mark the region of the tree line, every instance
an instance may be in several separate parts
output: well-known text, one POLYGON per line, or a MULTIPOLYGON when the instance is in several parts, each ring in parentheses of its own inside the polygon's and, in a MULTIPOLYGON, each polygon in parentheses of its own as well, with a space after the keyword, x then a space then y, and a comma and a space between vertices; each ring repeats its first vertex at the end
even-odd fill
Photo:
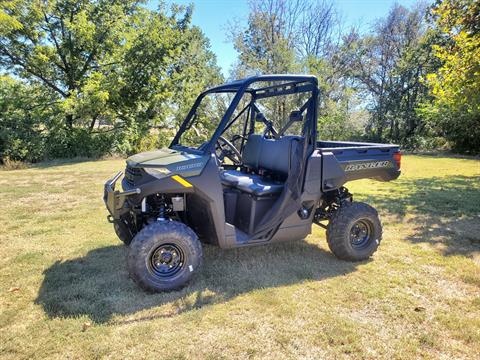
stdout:
MULTIPOLYGON (((113 153, 128 154, 167 145, 198 93, 205 88, 225 81, 206 37, 191 21, 193 6, 182 7, 161 2, 157 9, 148 8, 142 0, 11 0, 0 2, 0 157, 1 161, 16 160, 33 162, 51 158, 84 156, 95 157, 113 153)), ((261 73, 309 73, 318 76, 321 90, 319 129, 321 138, 396 142, 409 149, 447 149, 467 153, 480 153, 480 4, 473 0, 441 0, 427 6, 420 4, 410 8, 395 4, 384 18, 378 19, 368 30, 353 28, 347 29, 333 2, 326 0, 268 0, 249 2, 249 13, 244 27, 231 26, 230 37, 239 55, 231 71, 231 79, 261 73)))
POLYGON ((240 57, 233 71, 235 78, 254 73, 290 73, 301 72, 315 74, 320 81, 321 99, 319 130, 321 138, 352 139, 397 143, 408 149, 447 149, 467 153, 480 153, 480 15, 480 2, 473 0, 439 0, 432 4, 419 3, 410 8, 395 4, 384 17, 379 19, 367 29, 346 28, 333 2, 326 0, 267 0, 251 2, 247 25, 242 30, 232 26, 232 38, 240 57))

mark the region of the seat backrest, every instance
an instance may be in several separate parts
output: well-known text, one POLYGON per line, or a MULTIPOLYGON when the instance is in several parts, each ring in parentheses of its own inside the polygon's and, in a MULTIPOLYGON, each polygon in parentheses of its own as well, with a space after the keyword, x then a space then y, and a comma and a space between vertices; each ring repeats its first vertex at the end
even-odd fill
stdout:
POLYGON ((302 138, 298 136, 284 136, 279 139, 267 139, 260 135, 252 134, 249 137, 243 151, 242 158, 244 165, 256 171, 261 170, 267 170, 284 175, 288 175, 291 156, 292 151, 294 151, 296 145, 302 138))

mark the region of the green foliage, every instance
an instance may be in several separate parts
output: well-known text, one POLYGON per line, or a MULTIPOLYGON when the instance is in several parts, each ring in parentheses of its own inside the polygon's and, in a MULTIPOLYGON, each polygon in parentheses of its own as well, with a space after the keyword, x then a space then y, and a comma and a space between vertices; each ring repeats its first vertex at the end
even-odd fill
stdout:
MULTIPOLYGON (((320 139, 350 140, 361 140, 367 120, 367 113, 359 108, 361 101, 358 97, 358 94, 351 85, 346 82, 341 80, 341 73, 332 58, 325 59, 309 56, 305 61, 305 67, 309 73, 317 76, 319 84, 320 94, 320 107, 317 127, 318 129, 318 135, 320 139)), ((338 52, 335 56, 339 56, 338 52)))
MULTIPOLYGON (((239 60, 232 74, 237 77, 260 73, 307 73, 317 76, 321 93, 318 126, 319 136, 323 138, 346 139, 359 139, 363 132, 359 119, 363 113, 356 110, 359 101, 350 84, 345 82, 342 55, 331 37, 338 29, 333 6, 327 2, 302 1, 292 2, 281 0, 251 1, 247 26, 243 29, 234 28, 233 35, 235 47, 239 54, 239 60)), ((297 99, 274 99, 263 102, 270 120, 280 124, 286 121, 289 112, 298 108, 297 99)))
POLYGON ((451 141, 454 149, 461 152, 480 153, 480 31, 478 19, 480 18, 480 5, 478 1, 468 0, 453 1, 445 0, 436 5, 431 11, 441 35, 446 40, 434 46, 434 54, 443 64, 437 72, 428 75, 427 80, 434 98, 433 102, 425 103, 420 111, 436 129, 438 133, 451 141))
POLYGON ((318 137, 322 139, 349 140, 361 140, 363 135, 364 125, 366 121, 366 113, 359 112, 355 112, 355 114, 350 114, 344 104, 338 104, 330 102, 324 105, 318 119, 318 137))
MULTIPOLYGON (((269 15, 262 12, 250 14, 248 21, 248 28, 236 37, 235 47, 239 54, 239 62, 237 70, 237 77, 244 77, 253 73, 290 73, 299 68, 295 62, 295 55, 287 40, 281 32, 270 32, 270 25, 264 18, 269 15)), ((275 18, 270 20, 275 23, 275 18)))
POLYGON ((8 76, 0 76, 0 159, 35 161, 43 157, 44 147, 44 135, 45 125, 51 121, 52 114, 55 110, 55 103, 50 103, 51 111, 45 111, 43 104, 48 104, 51 100, 39 86, 28 86, 23 83, 8 76))
POLYGON ((480 135, 479 96, 480 81, 479 22, 480 4, 473 0, 439 0, 431 12, 430 18, 426 17, 428 10, 420 4, 408 9, 400 5, 394 5, 386 16, 378 20, 368 32, 361 34, 357 31, 344 32, 342 39, 336 42, 334 34, 339 33, 332 4, 310 0, 290 1, 281 0, 251 1, 247 25, 244 29, 235 29, 233 37, 240 59, 233 73, 238 77, 254 73, 285 72, 303 72, 317 75, 321 96, 318 129, 322 138, 371 140, 381 142, 395 142, 408 149, 447 149, 451 147, 458 151, 478 152, 480 135))
POLYGON ((250 2, 250 12, 248 16, 246 28, 242 29, 235 28, 232 35, 235 48, 239 54, 238 62, 236 67, 233 71, 235 77, 239 78, 259 73, 269 74, 276 73, 287 73, 298 72, 300 69, 295 57, 295 53, 293 45, 292 30, 289 26, 291 14, 294 9, 288 7, 288 3, 284 1, 269 0, 262 2, 250 2))
MULTIPOLYGON (((42 129, 41 143, 34 154, 26 144, 15 146, 13 140, 8 140, 8 152, 0 155, 22 160, 35 161, 45 157, 98 156, 112 152, 128 153, 168 142, 169 129, 174 128, 191 104, 193 96, 206 87, 221 81, 221 77, 208 41, 199 29, 190 25, 191 9, 174 6, 168 11, 162 3, 156 12, 145 8, 139 1, 85 0, 81 1, 65 0, 34 1, 17 0, 0 4, 0 67, 22 82, 22 87, 39 91, 50 101, 38 104, 44 113, 36 119, 42 129), (151 128, 159 128, 167 131, 151 132, 151 128), (145 137, 158 137, 149 141, 141 140, 145 137)), ((7 122, 22 122, 25 128, 31 127, 25 111, 20 109, 22 99, 17 101, 19 113, 3 115, 7 122)), ((15 98, 15 91, 11 91, 11 97, 15 98)), ((11 128, 9 134, 18 130, 11 128)))
POLYGON ((417 106, 428 97, 428 89, 422 81, 423 77, 436 66, 431 55, 434 36, 426 30, 426 25, 424 19, 425 9, 418 7, 408 9, 399 5, 395 5, 386 17, 379 20, 368 34, 364 36, 354 32, 350 35, 350 41, 345 44, 345 56, 348 66, 346 74, 352 79, 356 88, 365 94, 366 99, 366 107, 370 114, 365 130, 368 138, 377 141, 389 141, 399 143, 408 148, 415 148, 419 146, 418 139, 426 135, 426 129, 424 120, 416 111, 417 106))
MULTIPOLYGON (((128 154, 167 145, 199 92, 223 80, 208 40, 199 28, 191 25, 192 7, 166 6, 162 1, 157 10, 150 10, 137 0, 13 0, 0 2, 0 139, 0 160, 33 162, 53 157, 98 156, 113 153, 128 154)), ((240 57, 231 74, 237 78, 259 73, 310 73, 318 76, 321 95, 319 114, 319 134, 322 138, 345 139, 364 139, 399 143, 405 148, 452 149, 462 152, 480 153, 480 4, 473 0, 438 0, 425 18, 425 9, 419 6, 408 9, 397 4, 366 33, 342 32, 333 3, 311 0, 251 0, 246 26, 232 30, 232 39, 240 57)), ((264 101, 264 110, 282 124, 298 103, 290 99, 264 101)), ((197 128, 192 129, 192 141, 197 142, 210 130, 209 115, 204 114, 197 128)))
POLYGON ((77 127, 70 129, 65 129, 64 127, 51 131, 45 139, 45 153, 48 158, 63 158, 86 157, 99 157, 103 155, 108 154, 112 151, 112 142, 114 137, 114 133, 103 132, 95 133, 91 133, 86 129, 77 127))

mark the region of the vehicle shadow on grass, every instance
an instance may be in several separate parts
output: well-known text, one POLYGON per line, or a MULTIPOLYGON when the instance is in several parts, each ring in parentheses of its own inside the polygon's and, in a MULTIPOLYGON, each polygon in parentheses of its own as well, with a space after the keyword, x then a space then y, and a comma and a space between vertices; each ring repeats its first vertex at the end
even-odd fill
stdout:
POLYGON ((187 287, 177 292, 154 294, 148 294, 138 288, 128 276, 125 261, 126 248, 122 246, 110 246, 92 250, 86 256, 71 260, 56 262, 44 272, 44 279, 35 302, 41 305, 49 317, 76 317, 85 315, 94 321, 101 323, 109 321, 114 314, 127 315, 153 307, 169 304, 165 313, 151 317, 129 320, 124 322, 134 322, 160 317, 170 317, 183 312, 226 301, 241 294, 257 289, 272 288, 309 281, 319 281, 353 272, 359 263, 351 263, 337 260, 332 254, 313 244, 302 241, 294 241, 285 243, 229 250, 224 250, 211 246, 204 246, 204 263, 199 273, 187 287))
POLYGON ((389 214, 400 220, 409 214, 414 216, 406 221, 414 228, 415 232, 406 239, 414 243, 428 243, 438 248, 443 255, 459 255, 470 256, 474 253, 480 251, 480 176, 450 176, 448 177, 439 177, 412 179, 398 179, 391 188, 391 192, 387 192, 361 197, 361 200, 366 202, 377 208, 380 214, 389 214))

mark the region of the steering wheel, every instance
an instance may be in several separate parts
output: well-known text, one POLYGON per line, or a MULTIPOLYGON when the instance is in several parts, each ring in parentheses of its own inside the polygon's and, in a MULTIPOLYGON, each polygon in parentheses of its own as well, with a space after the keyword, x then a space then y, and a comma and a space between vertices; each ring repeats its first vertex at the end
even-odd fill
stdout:
POLYGON ((218 137, 216 144, 215 149, 218 159, 222 162, 225 157, 232 161, 234 165, 241 165, 242 163, 241 155, 238 149, 228 140, 221 136, 218 137))
POLYGON ((236 148, 237 150, 239 147, 239 145, 241 146, 241 144, 239 144, 236 143, 240 140, 243 140, 241 141, 246 142, 248 138, 245 136, 237 134, 234 134, 230 141, 236 148))

